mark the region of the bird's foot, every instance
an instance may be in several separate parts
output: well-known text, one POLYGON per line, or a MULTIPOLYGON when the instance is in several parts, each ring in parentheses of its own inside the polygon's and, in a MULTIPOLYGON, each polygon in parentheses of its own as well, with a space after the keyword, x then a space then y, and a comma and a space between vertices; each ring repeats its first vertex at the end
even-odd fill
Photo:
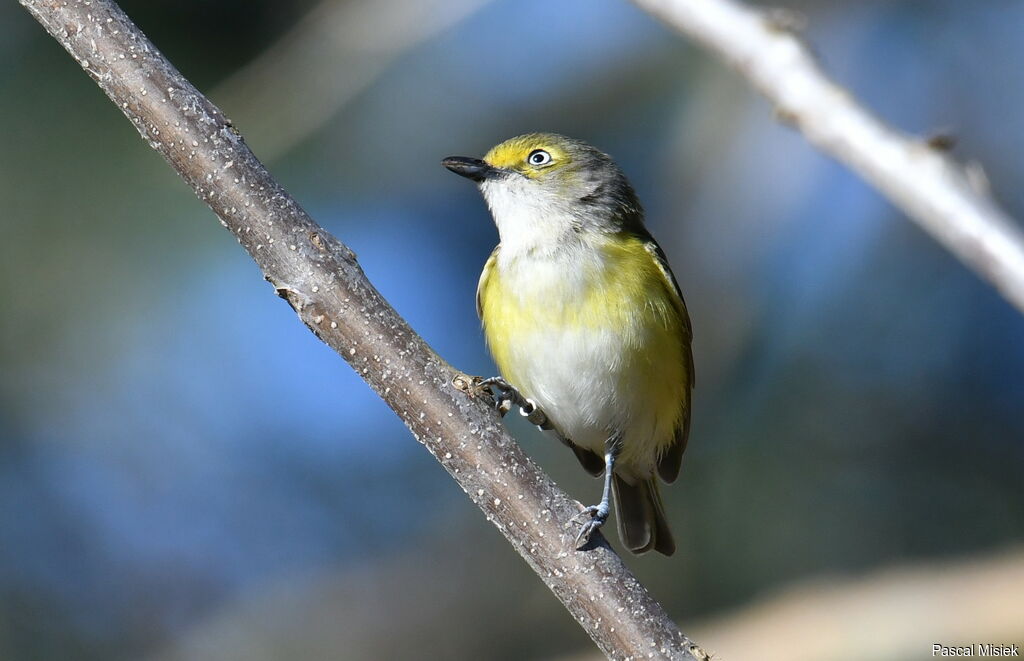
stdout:
POLYGON ((546 415, 534 401, 525 397, 513 386, 500 376, 496 376, 481 380, 477 386, 489 389, 494 397, 499 414, 503 416, 510 410, 513 405, 519 407, 521 413, 531 423, 543 429, 551 429, 552 425, 546 415))
POLYGON ((457 389, 468 394, 474 398, 486 396, 492 400, 501 417, 505 415, 517 401, 526 401, 514 388, 500 377, 484 378, 461 373, 457 373, 452 381, 452 385, 457 389))
POLYGON ((580 512, 570 520, 570 524, 576 523, 579 520, 589 516, 582 524, 575 540, 575 548, 578 550, 583 548, 589 543, 591 536, 607 522, 610 512, 610 507, 608 502, 602 501, 599 505, 589 506, 580 512))
POLYGON ((477 386, 490 392, 495 402, 495 406, 502 417, 515 405, 521 408, 528 405, 527 401, 515 387, 510 384, 503 378, 499 376, 489 377, 491 378, 482 379, 477 386))

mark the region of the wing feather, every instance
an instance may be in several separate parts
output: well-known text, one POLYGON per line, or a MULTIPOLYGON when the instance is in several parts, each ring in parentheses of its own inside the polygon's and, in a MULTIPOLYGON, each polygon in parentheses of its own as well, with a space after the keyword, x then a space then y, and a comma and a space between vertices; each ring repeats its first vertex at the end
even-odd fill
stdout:
POLYGON ((673 482, 679 475, 682 457, 687 445, 690 427, 690 414, 691 392, 695 382, 694 368, 691 344, 692 340, 692 328, 685 302, 678 284, 669 266, 665 253, 654 239, 648 235, 645 239, 645 248, 654 260, 670 291, 675 294, 673 299, 683 327, 683 355, 688 381, 685 398, 681 405, 683 409, 673 442, 659 459, 658 468, 659 475, 667 483, 673 482))

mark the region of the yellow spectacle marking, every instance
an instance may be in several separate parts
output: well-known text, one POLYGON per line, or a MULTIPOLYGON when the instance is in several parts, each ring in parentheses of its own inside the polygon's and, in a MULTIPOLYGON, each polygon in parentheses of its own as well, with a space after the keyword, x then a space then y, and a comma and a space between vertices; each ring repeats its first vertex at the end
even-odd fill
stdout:
POLYGON ((568 153, 548 138, 540 134, 527 134, 506 141, 494 147, 485 155, 483 160, 494 167, 517 171, 533 179, 540 171, 568 163, 570 159, 568 153), (541 148, 552 156, 552 165, 537 167, 531 166, 526 160, 530 153, 541 148))

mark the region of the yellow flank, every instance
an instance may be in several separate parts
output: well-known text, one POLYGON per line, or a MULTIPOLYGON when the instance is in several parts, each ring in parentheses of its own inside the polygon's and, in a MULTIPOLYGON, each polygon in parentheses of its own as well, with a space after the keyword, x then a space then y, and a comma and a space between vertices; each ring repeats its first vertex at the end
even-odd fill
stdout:
MULTIPOLYGON (((503 275, 494 256, 487 262, 479 285, 478 302, 488 344, 500 372, 527 396, 533 396, 535 361, 524 359, 524 347, 536 346, 540 342, 564 345, 566 354, 574 354, 576 342, 586 343, 585 338, 614 338, 606 345, 615 349, 599 354, 606 364, 575 366, 579 371, 616 379, 617 404, 632 425, 649 415, 650 424, 643 425, 647 438, 626 439, 619 464, 625 468, 634 461, 648 463, 671 445, 683 414, 689 394, 686 343, 690 340, 682 301, 643 240, 633 235, 603 235, 593 247, 601 257, 581 265, 582 272, 574 279, 541 276, 530 283, 528 295, 503 275)), ((572 369, 572 356, 568 357, 565 368, 572 369)), ((557 409, 547 412, 557 418, 557 409)))

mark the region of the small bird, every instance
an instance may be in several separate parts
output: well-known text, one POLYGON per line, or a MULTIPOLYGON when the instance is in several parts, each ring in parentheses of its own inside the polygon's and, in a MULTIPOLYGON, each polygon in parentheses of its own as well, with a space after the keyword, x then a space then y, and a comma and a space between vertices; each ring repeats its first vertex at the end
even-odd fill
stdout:
POLYGON ((608 155, 581 141, 550 133, 532 133, 512 138, 492 148, 483 159, 450 156, 441 162, 446 168, 477 183, 493 216, 501 240, 484 265, 477 291, 477 307, 489 349, 502 376, 483 381, 500 392, 499 404, 517 403, 531 421, 551 430, 572 449, 582 466, 594 476, 605 475, 601 503, 585 509, 576 544, 581 549, 608 518, 613 493, 620 539, 631 552, 672 554, 676 547, 666 518, 656 476, 671 484, 677 477, 689 434, 691 390, 694 384, 690 320, 680 291, 663 252, 644 226, 643 210, 630 183, 608 155))

